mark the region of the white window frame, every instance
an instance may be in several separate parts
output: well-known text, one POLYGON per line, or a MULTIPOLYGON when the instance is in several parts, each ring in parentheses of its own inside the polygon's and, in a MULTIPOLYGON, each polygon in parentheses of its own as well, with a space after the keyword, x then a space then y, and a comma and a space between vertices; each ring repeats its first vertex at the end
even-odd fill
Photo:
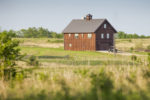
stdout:
POLYGON ((75 37, 76 39, 80 36, 79 35, 78 33, 75 33, 75 37))
POLYGON ((92 34, 90 33, 88 33, 88 38, 92 38, 92 34))
POLYGON ((71 34, 69 32, 69 37, 71 37, 71 34))
POLYGON ((104 24, 104 28, 106 29, 107 28, 107 24, 104 24))
POLYGON ((72 45, 73 44, 69 43, 69 47, 72 47, 72 45))
POLYGON ((101 33, 101 39, 104 39, 104 33, 101 33))
POLYGON ((81 37, 84 38, 84 34, 82 32, 81 37))
POLYGON ((110 37, 110 34, 108 32, 107 34, 107 39, 111 38, 110 37))

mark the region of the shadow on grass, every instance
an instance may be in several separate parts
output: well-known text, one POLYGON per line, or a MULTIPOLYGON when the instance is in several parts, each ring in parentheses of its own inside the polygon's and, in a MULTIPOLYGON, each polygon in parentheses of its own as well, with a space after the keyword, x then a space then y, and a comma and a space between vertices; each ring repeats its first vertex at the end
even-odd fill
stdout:
MULTIPOLYGON (((37 58, 42 59, 67 59, 72 58, 68 55, 64 55, 66 56, 36 56, 37 58)), ((29 59, 29 57, 33 56, 31 55, 27 55, 22 58, 24 59, 29 59)))
MULTIPOLYGON (((129 62, 127 61, 128 62, 115 61, 111 61, 107 60, 109 61, 95 60, 89 60, 91 61, 85 60, 81 60, 83 61, 77 60, 63 60, 65 59, 61 60, 56 60, 58 59, 54 60, 47 60, 46 62, 50 62, 62 64, 69 65, 88 65, 92 66, 101 65, 114 65, 114 66, 118 65, 116 66, 121 65, 130 65, 131 66, 136 65, 136 66, 141 64, 138 63, 129 62)), ((45 62, 46 61, 42 59, 40 60, 43 61, 45 62)))
POLYGON ((69 59, 71 57, 68 55, 64 56, 36 56, 40 59, 69 59))

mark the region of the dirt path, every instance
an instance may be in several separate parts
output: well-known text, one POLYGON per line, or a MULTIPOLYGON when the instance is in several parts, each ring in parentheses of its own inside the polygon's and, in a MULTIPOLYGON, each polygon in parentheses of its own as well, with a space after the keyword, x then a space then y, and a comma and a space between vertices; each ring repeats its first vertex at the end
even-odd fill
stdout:
POLYGON ((21 43, 21 46, 34 46, 43 47, 54 48, 58 48, 63 47, 63 43, 36 43, 28 42, 24 42, 26 43, 21 43))
MULTIPOLYGON (((148 56, 146 55, 138 54, 134 53, 124 52, 119 52, 115 54, 117 55, 122 55, 129 56, 133 55, 140 56, 148 56)), ((105 53, 114 54, 113 52, 103 51, 97 51, 100 52, 105 53)))

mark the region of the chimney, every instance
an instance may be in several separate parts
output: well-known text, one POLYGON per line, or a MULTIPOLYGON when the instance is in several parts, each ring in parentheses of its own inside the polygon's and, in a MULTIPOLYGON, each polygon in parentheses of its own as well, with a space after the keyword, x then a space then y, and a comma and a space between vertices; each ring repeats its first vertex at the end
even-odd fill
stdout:
POLYGON ((86 15, 85 19, 88 20, 92 20, 92 16, 93 15, 89 14, 87 15, 86 15))

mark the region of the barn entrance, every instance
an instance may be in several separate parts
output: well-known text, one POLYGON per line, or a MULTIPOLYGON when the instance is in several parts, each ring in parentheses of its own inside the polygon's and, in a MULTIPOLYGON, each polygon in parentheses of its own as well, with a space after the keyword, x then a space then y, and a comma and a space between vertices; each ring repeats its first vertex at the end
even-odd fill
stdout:
POLYGON ((110 46, 109 47, 109 43, 97 43, 96 48, 98 50, 108 50, 110 46))

